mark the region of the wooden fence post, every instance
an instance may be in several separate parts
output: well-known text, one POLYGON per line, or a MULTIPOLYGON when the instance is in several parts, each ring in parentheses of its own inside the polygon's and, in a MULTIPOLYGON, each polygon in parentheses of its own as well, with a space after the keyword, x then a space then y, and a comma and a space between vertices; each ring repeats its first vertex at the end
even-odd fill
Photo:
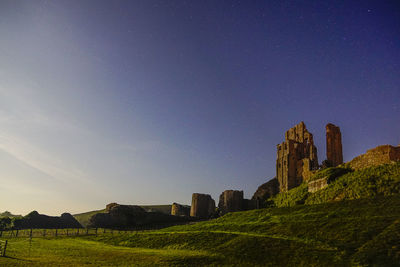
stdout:
POLYGON ((55 234, 56 238, 58 235, 58 229, 56 229, 55 234))
POLYGON ((47 236, 46 235, 46 229, 44 229, 43 232, 43 237, 47 236))
POLYGON ((86 235, 90 234, 89 233, 89 228, 86 228, 86 235))
POLYGON ((6 250, 8 241, 6 239, 4 247, 3 254, 2 256, 5 257, 6 253, 6 250))
POLYGON ((97 233, 98 229, 96 227, 95 230, 95 234, 97 238, 97 233))
POLYGON ((30 238, 32 238, 32 227, 30 230, 30 238))

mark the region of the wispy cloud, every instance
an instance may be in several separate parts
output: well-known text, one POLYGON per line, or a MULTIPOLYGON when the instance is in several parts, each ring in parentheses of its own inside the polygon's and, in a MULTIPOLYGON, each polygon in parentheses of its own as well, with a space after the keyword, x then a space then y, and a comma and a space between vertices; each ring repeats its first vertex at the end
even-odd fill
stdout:
POLYGON ((27 165, 44 173, 58 180, 65 181, 69 181, 73 180, 83 182, 88 180, 84 172, 83 171, 68 165, 66 162, 59 160, 57 156, 52 155, 18 137, 12 136, 2 133, 0 133, 0 149, 1 149, 27 165))

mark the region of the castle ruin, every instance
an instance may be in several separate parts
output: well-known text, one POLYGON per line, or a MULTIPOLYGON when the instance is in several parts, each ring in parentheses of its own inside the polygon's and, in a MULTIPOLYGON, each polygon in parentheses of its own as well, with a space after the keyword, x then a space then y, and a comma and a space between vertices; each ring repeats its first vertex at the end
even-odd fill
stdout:
POLYGON ((288 130, 285 134, 285 141, 277 146, 277 164, 276 162, 277 177, 280 187, 280 192, 285 192, 301 184, 305 180, 309 179, 311 175, 311 171, 319 167, 318 166, 317 149, 313 141, 313 135, 309 133, 304 122, 300 122, 299 124, 288 130))
POLYGON ((190 215, 191 217, 204 218, 210 218, 215 212, 215 202, 211 197, 211 196, 207 194, 193 193, 192 196, 192 203, 190 211, 190 215))
POLYGON ((225 214, 229 212, 242 211, 244 207, 243 208, 244 196, 243 191, 233 190, 226 190, 220 194, 219 202, 218 207, 221 215, 225 214))
POLYGON ((178 216, 190 216, 190 211, 191 207, 186 205, 179 204, 174 202, 171 207, 171 215, 178 216))
POLYGON ((339 127, 330 123, 326 125, 326 149, 327 161, 330 167, 335 167, 343 163, 342 143, 341 136, 341 132, 339 127))

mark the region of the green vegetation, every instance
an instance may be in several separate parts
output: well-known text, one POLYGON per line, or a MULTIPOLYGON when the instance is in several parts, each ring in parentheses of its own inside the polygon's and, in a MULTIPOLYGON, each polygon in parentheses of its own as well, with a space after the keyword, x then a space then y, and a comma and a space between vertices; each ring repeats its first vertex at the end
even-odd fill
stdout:
POLYGON ((128 265, 190 266, 195 265, 217 266, 226 265, 253 266, 365 266, 373 265, 383 266, 395 266, 400 260, 400 195, 380 196, 375 198, 333 202, 316 205, 298 205, 293 207, 273 208, 231 213, 217 219, 188 225, 170 227, 163 230, 121 234, 100 234, 96 236, 34 238, 29 254, 29 238, 11 238, 8 253, 10 258, 0 258, 0 265, 62 265, 66 266, 92 264, 105 266, 128 265))
POLYGON ((4 211, 6 212, 0 213, 0 218, 9 217, 7 218, 19 217, 23 217, 20 215, 15 215, 8 211, 4 211))
POLYGON ((198 263, 203 264, 209 263, 213 260, 214 256, 208 252, 185 250, 163 249, 130 248, 122 246, 115 246, 106 244, 101 242, 91 241, 76 237, 60 237, 58 238, 34 238, 30 244, 29 239, 18 238, 9 240, 9 245, 7 251, 8 257, 4 258, 0 257, 0 266, 84 266, 88 265, 93 266, 162 266, 174 265, 178 261, 188 265, 193 265, 198 263))
POLYGON ((309 193, 306 182, 286 193, 281 193, 268 200, 269 206, 283 207, 294 206, 300 204, 317 204, 334 201, 376 197, 377 196, 388 196, 400 193, 400 162, 397 162, 355 171, 345 167, 327 168, 316 173, 310 180, 315 180, 324 177, 328 177, 329 186, 314 193, 309 193))
MULTIPOLYGON (((316 173, 312 180, 327 176, 330 181, 329 186, 312 194, 308 192, 306 183, 284 194, 279 194, 269 200, 271 208, 231 213, 214 220, 166 228, 161 230, 126 233, 103 234, 100 230, 99 235, 33 238, 31 246, 28 238, 9 238, 8 258, 0 258, 0 265, 20 266, 33 265, 80 266, 84 265, 119 266, 178 266, 311 266, 399 266, 400 260, 400 163, 394 163, 352 172, 347 168, 329 168, 316 173)), ((93 214, 85 213, 87 217, 93 214)))
POLYGON ((325 177, 327 177, 329 182, 331 182, 335 180, 336 178, 341 176, 352 171, 352 169, 351 168, 341 167, 328 167, 330 168, 323 169, 319 171, 310 178, 310 181, 316 180, 325 177))

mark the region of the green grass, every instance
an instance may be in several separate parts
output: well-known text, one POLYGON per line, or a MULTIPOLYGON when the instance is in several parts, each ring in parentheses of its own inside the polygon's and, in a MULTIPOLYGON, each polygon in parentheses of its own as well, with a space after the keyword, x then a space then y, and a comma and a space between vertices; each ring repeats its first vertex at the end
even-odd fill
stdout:
POLYGON ((176 226, 160 230, 125 234, 100 234, 96 236, 34 238, 29 254, 29 240, 25 238, 11 239, 8 254, 11 258, 0 259, 0 265, 44 265, 69 266, 91 264, 99 266, 126 266, 137 265, 147 266, 151 265, 168 266, 283 266, 397 266, 400 261, 400 195, 380 196, 375 198, 344 201, 314 205, 298 205, 293 207, 271 208, 242 212, 230 213, 218 219, 187 225, 176 226))
POLYGON ((268 266, 400 266, 400 162, 351 172, 346 169, 330 168, 317 173, 315 177, 330 176, 331 182, 328 187, 315 193, 308 193, 306 183, 284 194, 279 194, 268 201, 276 207, 242 212, 229 213, 217 219, 193 224, 170 227, 160 230, 118 234, 104 234, 84 236, 34 238, 30 247, 28 238, 10 238, 8 257, 0 259, 0 265, 41 266, 80 266, 85 265, 108 266, 268 266))
POLYGON ((294 206, 300 204, 317 204, 341 200, 346 200, 368 198, 379 196, 388 196, 400 193, 400 162, 367 168, 360 170, 354 171, 344 167, 328 168, 318 172, 310 179, 313 180, 328 176, 329 186, 314 193, 308 193, 307 181, 295 188, 290 190, 286 193, 281 193, 269 199, 267 204, 277 207, 281 207, 294 206))
POLYGON ((167 249, 132 248, 121 246, 115 246, 99 242, 88 240, 81 238, 67 237, 69 238, 33 238, 31 245, 28 239, 13 239, 9 241, 9 248, 7 252, 8 257, 0 258, 0 266, 82 266, 86 265, 103 266, 155 266, 153 265, 164 266, 173 265, 177 262, 182 262, 183 264, 192 265, 198 262, 202 264, 208 264, 214 259, 214 255, 204 251, 199 251, 167 249))

